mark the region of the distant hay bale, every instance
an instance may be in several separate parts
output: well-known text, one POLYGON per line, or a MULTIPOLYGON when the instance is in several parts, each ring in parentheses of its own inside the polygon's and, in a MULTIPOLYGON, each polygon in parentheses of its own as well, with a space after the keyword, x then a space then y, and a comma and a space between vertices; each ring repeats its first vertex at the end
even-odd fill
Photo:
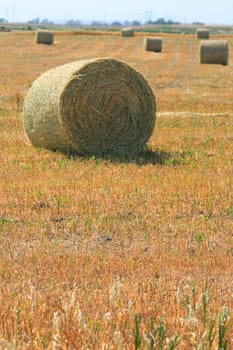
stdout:
POLYGON ((38 30, 36 33, 36 43, 39 44, 45 44, 49 45, 53 44, 53 40, 54 36, 52 32, 51 31, 43 30, 38 30))
POLYGON ((124 37, 133 37, 134 35, 134 29, 132 28, 122 28, 121 31, 121 36, 124 37))
POLYGON ((4 26, 0 26, 0 32, 10 32, 11 30, 11 29, 4 26))
POLYGON ((200 49, 200 63, 203 64, 218 64, 227 65, 228 63, 228 41, 226 40, 204 40, 200 42, 199 51, 200 49))
POLYGON ((144 49, 147 51, 161 52, 162 50, 162 38, 158 37, 145 37, 144 40, 144 49))
POLYGON ((34 81, 25 99, 24 108, 24 125, 27 136, 33 145, 53 150, 74 151, 80 154, 101 154, 113 152, 118 154, 127 153, 136 153, 142 150, 152 133, 156 119, 156 106, 155 97, 145 78, 137 71, 128 65, 118 60, 111 58, 98 58, 87 60, 77 61, 54 68, 46 72, 34 81))
POLYGON ((198 28, 196 32, 198 40, 199 39, 209 39, 209 29, 205 28, 198 28))

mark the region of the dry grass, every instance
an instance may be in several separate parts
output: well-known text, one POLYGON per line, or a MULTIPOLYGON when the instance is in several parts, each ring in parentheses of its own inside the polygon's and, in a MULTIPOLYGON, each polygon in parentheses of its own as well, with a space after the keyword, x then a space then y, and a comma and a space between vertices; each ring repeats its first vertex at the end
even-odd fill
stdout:
MULTIPOLYGON (((0 37, 1 52, 0 115, 1 164, 0 173, 0 230, 1 234, 0 253, 0 348, 5 349, 195 349, 232 349, 232 325, 233 193, 232 171, 233 153, 233 106, 232 93, 233 73, 231 59, 228 66, 199 64, 198 43, 195 36, 163 36, 165 51, 159 56, 142 50, 142 37, 122 41, 119 36, 60 36, 54 46, 36 46, 31 33, 17 34, 12 32, 0 37), (148 150, 133 159, 74 158, 25 145, 22 124, 22 102, 31 84, 39 74, 52 67, 79 59, 109 56, 125 61, 140 71, 148 80, 158 100, 158 116, 156 129, 149 142, 148 150), (4 52, 14 52, 6 61, 4 52), (179 335, 179 345, 175 346, 177 339, 175 335, 179 335)), ((230 58, 233 37, 228 36, 230 58)))

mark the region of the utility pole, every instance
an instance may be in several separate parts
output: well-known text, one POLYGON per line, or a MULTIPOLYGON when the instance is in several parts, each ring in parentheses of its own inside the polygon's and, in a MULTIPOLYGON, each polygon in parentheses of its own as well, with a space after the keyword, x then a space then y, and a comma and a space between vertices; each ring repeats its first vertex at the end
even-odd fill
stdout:
POLYGON ((153 13, 152 11, 145 11, 144 14, 145 22, 147 22, 152 21, 153 13))

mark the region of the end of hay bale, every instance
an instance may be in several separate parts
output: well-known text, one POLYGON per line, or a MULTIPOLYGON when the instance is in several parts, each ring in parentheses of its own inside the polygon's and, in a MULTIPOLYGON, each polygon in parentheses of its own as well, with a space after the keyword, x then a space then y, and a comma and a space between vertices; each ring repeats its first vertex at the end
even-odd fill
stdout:
POLYGON ((37 44, 43 44, 52 45, 53 43, 54 37, 53 32, 45 30, 37 30, 35 38, 37 44))
POLYGON ((9 28, 4 26, 0 26, 0 32, 9 32, 12 30, 9 28))
POLYGON ((121 31, 121 36, 124 37, 134 37, 134 29, 132 28, 122 28, 121 31))
POLYGON ((149 85, 143 76, 137 71, 124 62, 111 58, 99 58, 95 59, 78 61, 59 66, 46 72, 34 81, 26 97, 24 105, 24 125, 26 133, 32 144, 37 147, 41 147, 53 150, 70 151, 84 155, 97 154, 102 155, 107 153, 122 154, 135 154, 143 150, 154 129, 156 118, 156 104, 155 97, 149 85))
POLYGON ((228 63, 228 41, 226 40, 202 40, 200 43, 199 47, 200 57, 200 63, 203 64, 218 64, 227 65, 228 63))
POLYGON ((209 29, 205 28, 198 28, 196 32, 197 38, 200 39, 209 39, 209 29))
POLYGON ((161 52, 162 50, 162 38, 160 37, 145 37, 144 40, 143 46, 145 51, 161 52))

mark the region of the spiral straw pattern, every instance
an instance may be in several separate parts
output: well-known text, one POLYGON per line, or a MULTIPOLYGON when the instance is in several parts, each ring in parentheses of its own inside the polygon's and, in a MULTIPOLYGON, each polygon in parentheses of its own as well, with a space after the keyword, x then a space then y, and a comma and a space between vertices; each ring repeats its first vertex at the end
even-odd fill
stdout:
POLYGON ((112 58, 97 58, 99 59, 86 60, 74 62, 60 66, 48 71, 38 78, 32 85, 25 100, 24 109, 24 122, 26 134, 34 146, 56 150, 75 151, 81 154, 100 154, 112 152, 117 153, 136 153, 141 150, 153 132, 156 119, 156 106, 154 94, 147 82, 141 74, 127 64, 112 58))

